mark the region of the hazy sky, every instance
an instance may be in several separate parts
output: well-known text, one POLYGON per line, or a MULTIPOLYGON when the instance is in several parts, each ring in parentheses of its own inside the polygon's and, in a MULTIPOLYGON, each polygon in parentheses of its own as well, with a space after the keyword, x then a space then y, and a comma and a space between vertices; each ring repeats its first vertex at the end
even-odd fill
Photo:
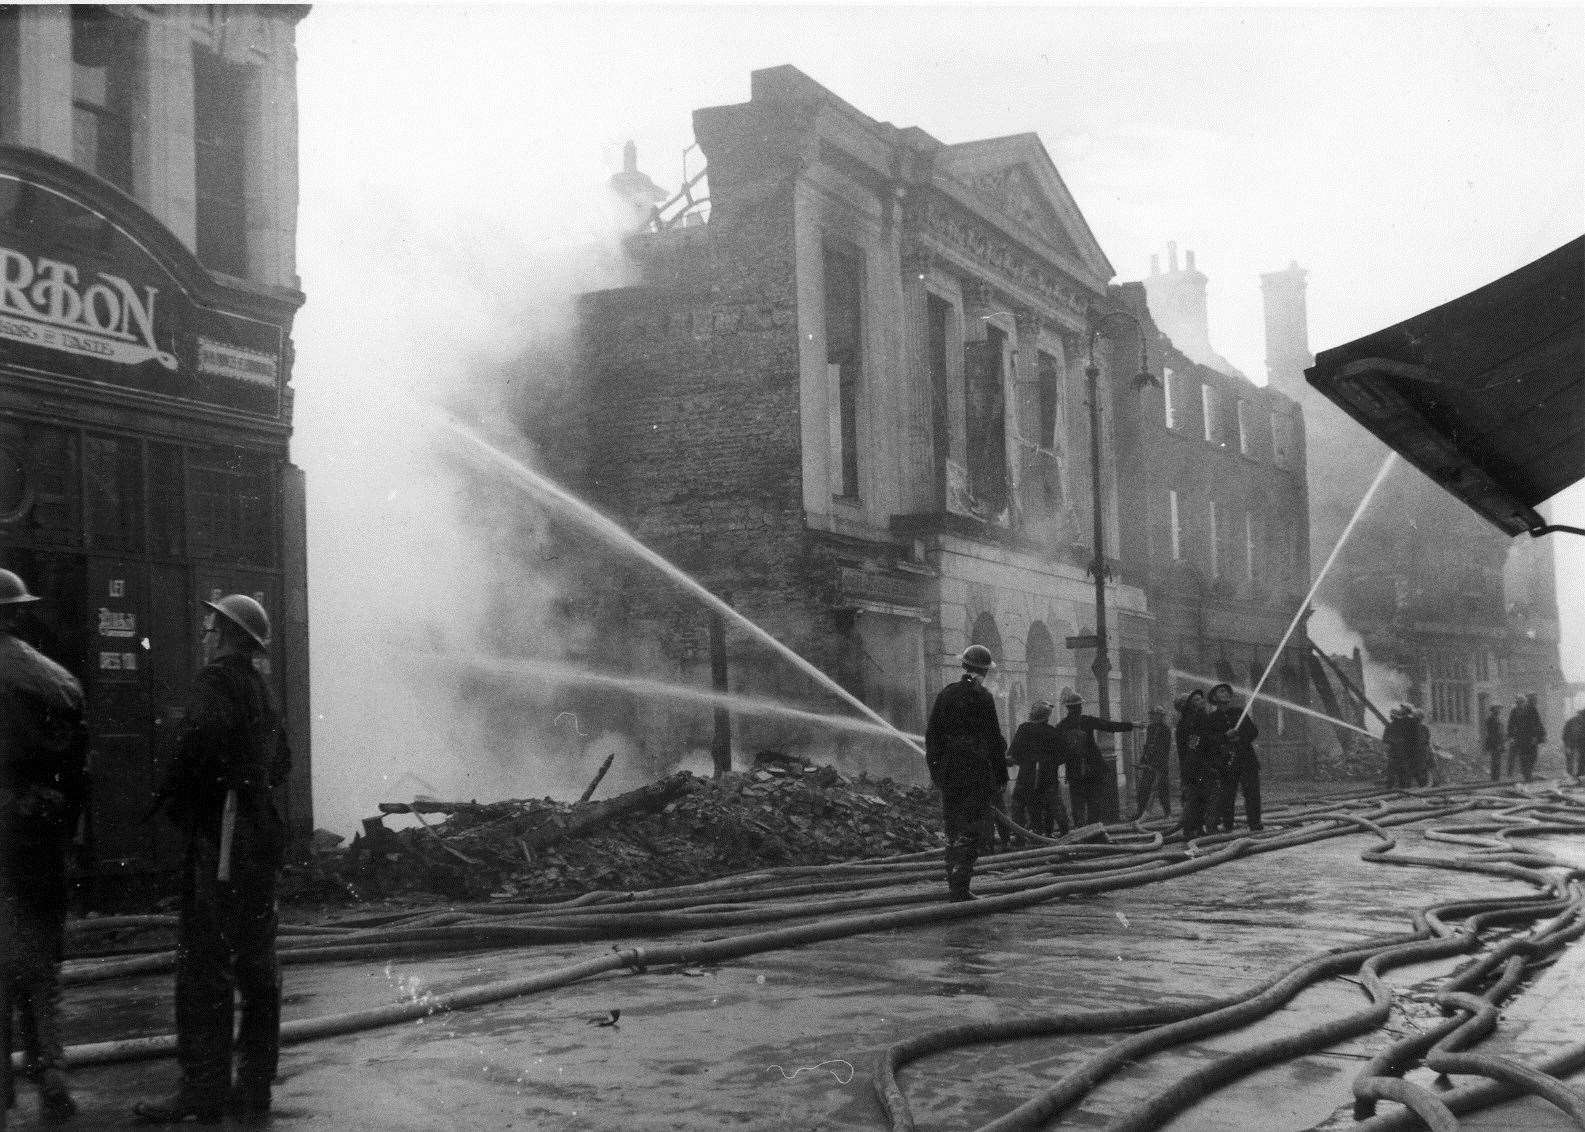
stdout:
MULTIPOLYGON (((336 487, 354 453, 392 455, 405 436, 380 392, 388 384, 441 388, 545 326, 568 288, 616 281, 576 276, 573 251, 608 237, 609 211, 600 194, 627 138, 638 142, 641 167, 668 190, 680 183, 694 108, 747 100, 751 70, 790 62, 872 118, 924 129, 945 143, 1036 130, 1122 280, 1141 278, 1169 239, 1194 252, 1210 280, 1211 342, 1248 375, 1264 380, 1259 274, 1297 262, 1308 269, 1311 349, 1334 346, 1467 292, 1585 231, 1585 7, 983 7, 354 6, 317 4, 299 27, 301 175, 299 265, 308 301, 296 326, 297 460, 309 473, 311 592, 316 646, 380 579, 357 576, 380 556, 341 555, 372 536, 336 487)), ((1568 677, 1585 681, 1585 642, 1569 613, 1585 604, 1585 540, 1559 536, 1568 677)), ((316 712, 335 688, 328 650, 315 658, 316 712)), ((1554 518, 1585 526, 1585 486, 1577 484, 1554 518)))

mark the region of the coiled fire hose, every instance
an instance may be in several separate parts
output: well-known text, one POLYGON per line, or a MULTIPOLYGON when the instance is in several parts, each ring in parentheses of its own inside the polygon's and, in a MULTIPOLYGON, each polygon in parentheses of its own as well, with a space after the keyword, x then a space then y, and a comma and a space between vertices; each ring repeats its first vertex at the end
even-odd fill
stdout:
MULTIPOLYGON (((1460 800, 1454 787, 1398 794, 1395 801, 1343 799, 1271 814, 1272 831, 1259 838, 1205 837, 1189 845, 1164 845, 1170 822, 1108 827, 1117 844, 1093 845, 1034 838, 1039 848, 985 858, 981 900, 963 904, 940 904, 938 891, 908 892, 922 880, 939 881, 939 851, 880 861, 772 870, 646 893, 594 893, 555 905, 475 905, 439 913, 380 915, 333 926, 282 929, 285 962, 388 957, 401 952, 439 951, 710 928, 823 916, 880 906, 892 909, 709 941, 625 949, 552 971, 424 999, 284 1024, 282 1042, 306 1041, 535 993, 619 970, 705 963, 853 934, 993 914, 1063 897, 1154 883, 1247 856, 1367 829, 1386 845, 1367 852, 1366 860, 1472 869, 1559 890, 1556 883, 1518 863, 1551 865, 1550 859, 1508 848, 1506 837, 1541 831, 1545 823, 1519 816, 1526 808, 1554 819, 1582 815, 1579 804, 1557 792, 1541 807, 1534 796, 1489 792, 1460 800), (1447 817, 1473 809, 1495 809, 1505 818, 1530 821, 1528 828, 1483 824, 1477 832, 1498 834, 1479 847, 1486 859, 1385 858, 1394 843, 1381 827, 1447 817), (794 897, 851 891, 866 894, 797 904, 794 897), (1365 805, 1369 818, 1347 812, 1365 805)), ((1403 948, 1430 947, 1439 955, 1474 946, 1474 933, 1465 927, 1432 931, 1434 920, 1417 917, 1417 934, 1354 947, 1307 962, 1311 968, 1368 964, 1375 987, 1371 1016, 1389 996, 1376 971, 1425 954, 1403 948)), ((175 1051, 172 1035, 73 1046, 67 1060, 78 1065, 163 1056, 175 1051)), ((146 955, 69 967, 76 981, 91 970, 104 977, 169 967, 169 955, 146 955)), ((1195 1016, 1234 1008, 1263 994, 1281 994, 1296 975, 1291 971, 1244 995, 1201 1005, 1166 1024, 1195 1022, 1195 1016)), ((94 930, 167 926, 170 917, 107 917, 89 923, 94 930)), ((1138 1117, 1146 1127, 1164 1107, 1189 1104, 1213 1083, 1203 1079, 1138 1117)), ((1537 900, 1508 898, 1490 911, 1544 915, 1537 900)), ((1130 1028, 1150 1022, 1120 1010, 1108 1013, 1130 1028)), ((1453 1090, 1440 1101, 1463 1104, 1462 1090, 1453 1090)), ((1557 828, 1578 833, 1585 823, 1564 821, 1557 828)), ((1463 825, 1452 836, 1474 835, 1476 827, 1463 825)), ((1478 1086, 1471 1096, 1502 1095, 1478 1086)), ((1221 1072, 1230 1076, 1244 1071, 1231 1064, 1221 1072)))

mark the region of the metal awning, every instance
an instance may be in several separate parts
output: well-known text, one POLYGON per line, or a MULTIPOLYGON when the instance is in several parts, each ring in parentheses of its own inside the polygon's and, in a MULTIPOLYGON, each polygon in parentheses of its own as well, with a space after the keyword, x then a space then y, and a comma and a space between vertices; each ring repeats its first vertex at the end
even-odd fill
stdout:
POLYGON ((1585 476, 1585 236, 1483 287, 1410 319, 1319 355, 1306 373, 1309 383, 1390 447, 1507 534, 1541 533, 1547 522, 1533 508, 1585 476))

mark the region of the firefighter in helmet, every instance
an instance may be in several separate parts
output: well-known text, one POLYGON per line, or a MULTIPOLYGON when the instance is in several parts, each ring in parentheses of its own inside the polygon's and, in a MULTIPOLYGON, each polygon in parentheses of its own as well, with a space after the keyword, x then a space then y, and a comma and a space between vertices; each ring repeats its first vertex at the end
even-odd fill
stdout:
POLYGON ((0 1127, 13 1098, 10 1059, 12 1009, 20 1013, 24 1070, 38 1082, 41 1116, 47 1124, 65 1122, 77 1111, 64 1077, 65 1059, 57 1012, 61 995, 59 977, 67 899, 66 865, 69 848, 88 797, 87 734, 83 691, 75 677, 17 637, 19 613, 37 600, 17 574, 0 568, 0 1007, 4 1039, 0 1044, 0 1127))
POLYGON ((285 780, 291 759, 278 707, 255 663, 270 645, 271 631, 267 612, 251 597, 235 593, 206 603, 205 640, 211 659, 196 675, 170 773, 156 801, 185 836, 176 979, 177 1053, 181 1076, 178 1092, 167 1099, 137 1104, 135 1112, 140 1123, 215 1122, 227 1110, 241 1119, 260 1119, 269 1112, 279 1047, 280 979, 275 947, 276 925, 275 888, 285 849, 285 828, 271 790, 285 780), (234 994, 241 997, 240 1023, 233 1038, 234 994))
POLYGON ((994 661, 990 651, 982 645, 970 645, 959 658, 964 671, 962 677, 942 690, 935 699, 925 733, 927 763, 932 782, 941 790, 946 839, 946 875, 950 899, 957 901, 974 899, 969 889, 973 868, 982 848, 989 845, 993 831, 992 809, 1008 779, 1005 758, 1007 747, 992 694, 982 684, 994 661))

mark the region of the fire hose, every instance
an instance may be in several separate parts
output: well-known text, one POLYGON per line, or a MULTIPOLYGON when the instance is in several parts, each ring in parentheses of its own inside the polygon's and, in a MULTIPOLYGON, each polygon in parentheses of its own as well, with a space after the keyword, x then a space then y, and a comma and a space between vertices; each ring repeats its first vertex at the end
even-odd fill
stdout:
MULTIPOLYGON (((557 905, 487 906, 407 917, 373 917, 340 926, 303 930, 281 956, 286 963, 390 957, 398 948, 442 950, 640 934, 617 910, 645 921, 644 935, 660 930, 687 930, 819 916, 816 922, 727 938, 646 948, 624 948, 554 971, 408 1002, 284 1024, 281 1039, 290 1044, 405 1021, 547 990, 625 968, 632 970, 715 961, 854 934, 994 914, 1064 897, 1148 884, 1208 868, 1257 852, 1269 852, 1366 828, 1388 844, 1365 855, 1386 863, 1449 865, 1553 887, 1544 874, 1510 861, 1383 857, 1394 844, 1381 828, 1481 808, 1523 809, 1523 798, 1442 799, 1448 788, 1370 807, 1374 820, 1340 811, 1352 804, 1346 801, 1296 811, 1281 821, 1294 830, 1256 838, 1209 837, 1180 848, 1163 848, 1163 833, 1138 826, 1110 827, 1120 840, 1135 839, 1138 846, 1048 845, 987 859, 1015 869, 982 883, 982 898, 970 904, 941 904, 938 894, 900 892, 875 900, 875 887, 905 887, 938 873, 939 852, 902 860, 768 870, 720 881, 633 894, 593 894, 557 905), (863 889, 868 896, 790 905, 790 897, 863 889), (839 879, 776 885, 776 881, 823 875, 839 879), (892 910, 853 916, 843 913, 878 905, 892 910), (669 917, 657 923, 655 903, 670 905, 669 917), (1037 883, 1054 873, 1067 876, 1052 883, 1037 883)), ((1402 948, 1429 947, 1438 954, 1474 946, 1474 933, 1460 930, 1423 938, 1415 937, 1353 949, 1309 963, 1367 965, 1376 987, 1369 1015, 1377 1015, 1384 994, 1376 970, 1422 953, 1402 948)), ((67 1060, 80 1065, 167 1055, 174 1051, 174 1037, 167 1035, 71 1047, 67 1060)), ((139 956, 117 963, 116 973, 163 969, 167 956, 139 956)), ((1210 1081, 1198 1081, 1158 1105, 1188 1104, 1210 1081)), ((1295 978, 1291 971, 1239 1000, 1277 993, 1295 978)), ((1505 902, 1507 912, 1543 914, 1533 898, 1505 902)), ((101 926, 153 927, 148 918, 105 918, 101 926)), ((1561 794, 1550 812, 1579 813, 1561 794)), ((1202 1004, 1173 1024, 1186 1024, 1208 1009, 1202 1004)), ((1534 830, 1497 828, 1501 838, 1534 830)), ((1517 854, 1527 862, 1549 863, 1537 854, 1517 854)), ((1517 853, 1494 842, 1482 850, 1517 853)), ((1238 1008, 1221 999, 1211 1012, 1238 1008)), ((1160 1107, 1137 1117, 1156 1120, 1160 1107)), ((1117 1023, 1135 1028, 1146 1020, 1117 1023)))

